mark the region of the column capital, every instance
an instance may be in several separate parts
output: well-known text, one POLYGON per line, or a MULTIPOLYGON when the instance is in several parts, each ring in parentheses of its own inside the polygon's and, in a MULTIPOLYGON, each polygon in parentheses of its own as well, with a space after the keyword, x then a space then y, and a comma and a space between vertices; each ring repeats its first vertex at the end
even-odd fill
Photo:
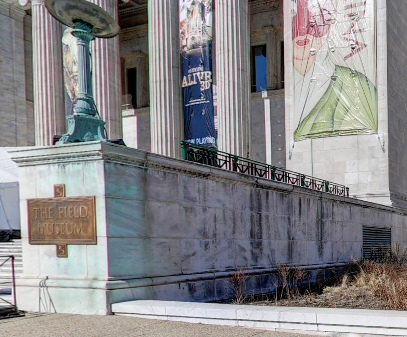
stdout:
POLYGON ((26 11, 25 9, 18 6, 10 6, 10 14, 12 18, 21 22, 22 22, 24 18, 26 15, 26 11))
POLYGON ((19 7, 19 8, 23 7, 23 10, 25 10, 29 8, 30 6, 29 7, 30 0, 2 0, 2 2, 8 5, 10 5, 10 7, 19 7))
POLYGON ((29 0, 18 0, 18 4, 25 10, 29 9, 31 6, 31 1, 29 0))

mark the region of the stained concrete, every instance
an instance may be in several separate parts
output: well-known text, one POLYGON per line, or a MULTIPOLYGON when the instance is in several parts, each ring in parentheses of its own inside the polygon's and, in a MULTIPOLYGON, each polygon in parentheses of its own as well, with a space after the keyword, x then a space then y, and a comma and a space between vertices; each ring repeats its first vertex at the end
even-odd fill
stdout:
POLYGON ((407 216, 404 211, 350 198, 335 196, 269 180, 166 157, 103 142, 90 142, 70 145, 13 150, 12 157, 19 164, 22 223, 26 223, 27 199, 52 197, 54 184, 66 184, 67 196, 96 196, 97 245, 69 245, 68 259, 57 258, 54 245, 29 245, 27 226, 21 228, 23 247, 23 275, 18 281, 18 305, 25 310, 39 311, 39 283, 46 280, 42 301, 53 302, 58 312, 107 314, 112 303, 135 299, 181 300, 206 302, 231 298, 235 295, 229 281, 235 270, 243 269, 248 276, 247 293, 267 293, 274 290, 276 265, 287 264, 308 269, 310 281, 328 276, 331 269, 361 257, 362 225, 392 228, 392 244, 399 244, 402 251, 406 242, 407 216))

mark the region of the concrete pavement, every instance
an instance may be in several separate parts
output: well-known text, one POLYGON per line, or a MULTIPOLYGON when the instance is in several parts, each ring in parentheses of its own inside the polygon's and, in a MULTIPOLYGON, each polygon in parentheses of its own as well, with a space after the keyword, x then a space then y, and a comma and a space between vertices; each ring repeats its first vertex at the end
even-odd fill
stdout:
POLYGON ((198 324, 179 322, 157 320, 120 316, 94 316, 63 314, 41 314, 27 313, 25 317, 4 319, 0 320, 0 336, 15 337, 69 337, 73 336, 78 337, 120 337, 141 336, 164 337, 189 337, 193 336, 222 337, 294 337, 298 336, 305 337, 313 335, 278 332, 237 327, 222 326, 198 324))

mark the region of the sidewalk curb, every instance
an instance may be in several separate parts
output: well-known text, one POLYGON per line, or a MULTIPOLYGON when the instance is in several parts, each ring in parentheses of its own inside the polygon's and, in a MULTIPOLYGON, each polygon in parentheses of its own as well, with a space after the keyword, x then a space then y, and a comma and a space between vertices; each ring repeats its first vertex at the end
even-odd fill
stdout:
POLYGON ((402 311, 355 309, 296 307, 262 306, 206 303, 146 300, 139 300, 112 304, 112 312, 116 315, 123 315, 144 318, 207 324, 234 326, 279 331, 288 330, 321 333, 326 333, 330 332, 383 335, 407 335, 407 312, 402 311))

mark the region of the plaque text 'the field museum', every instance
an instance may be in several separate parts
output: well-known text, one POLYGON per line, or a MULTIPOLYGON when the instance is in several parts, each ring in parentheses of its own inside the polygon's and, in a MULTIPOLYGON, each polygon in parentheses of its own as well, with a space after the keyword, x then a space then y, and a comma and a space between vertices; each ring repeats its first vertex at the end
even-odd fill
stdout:
POLYGON ((32 199, 28 200, 28 214, 29 236, 30 244, 96 244, 95 198, 95 196, 89 197, 68 197, 32 199))

